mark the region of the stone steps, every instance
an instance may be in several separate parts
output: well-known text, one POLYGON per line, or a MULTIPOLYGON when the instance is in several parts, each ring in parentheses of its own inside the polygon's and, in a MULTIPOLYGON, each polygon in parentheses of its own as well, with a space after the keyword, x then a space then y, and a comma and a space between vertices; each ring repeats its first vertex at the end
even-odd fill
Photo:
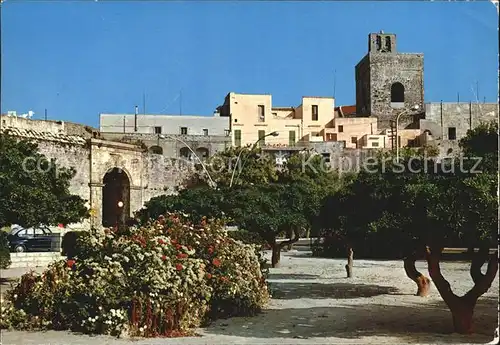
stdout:
POLYGON ((43 267, 47 267, 51 263, 58 260, 64 259, 60 252, 26 252, 22 253, 11 253, 11 264, 9 268, 43 267))

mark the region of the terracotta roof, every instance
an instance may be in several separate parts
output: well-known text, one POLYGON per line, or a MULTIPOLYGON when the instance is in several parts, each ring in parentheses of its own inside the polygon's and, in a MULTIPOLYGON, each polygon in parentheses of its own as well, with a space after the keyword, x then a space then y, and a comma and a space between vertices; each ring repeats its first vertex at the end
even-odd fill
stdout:
POLYGON ((49 141, 71 144, 79 145, 83 145, 86 143, 86 139, 84 137, 75 135, 69 135, 62 133, 43 132, 37 131, 30 129, 25 129, 14 127, 4 127, 0 129, 0 132, 16 137, 28 138, 31 139, 49 141))
POLYGON ((356 105, 351 105, 347 106, 341 106, 335 107, 335 111, 340 111, 341 109, 341 113, 345 116, 346 115, 355 114, 356 112, 356 105))

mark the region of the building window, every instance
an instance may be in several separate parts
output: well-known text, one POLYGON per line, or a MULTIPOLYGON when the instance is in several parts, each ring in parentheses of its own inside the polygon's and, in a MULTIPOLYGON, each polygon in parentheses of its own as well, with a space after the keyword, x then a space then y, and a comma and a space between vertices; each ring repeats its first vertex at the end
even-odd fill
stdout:
POLYGON ((224 130, 225 136, 229 136, 230 134, 230 130, 228 129, 226 129, 224 130))
POLYGON ((338 128, 338 132, 341 133, 343 132, 343 125, 339 125, 338 128))
POLYGON ((372 145, 372 147, 379 147, 379 143, 377 142, 373 142, 372 145))
POLYGON ((180 134, 183 135, 187 135, 188 131, 188 128, 186 127, 181 127, 180 130, 180 134))
POLYGON ((357 144, 357 137, 351 137, 351 143, 356 144, 357 144))
POLYGON ((208 136, 208 129, 203 129, 203 134, 204 136, 208 136))
POLYGON ((263 105, 258 105, 258 114, 259 116, 258 121, 261 122, 265 122, 265 106, 263 105))
POLYGON ((234 134, 235 146, 237 147, 241 147, 241 130, 234 130, 234 134))
POLYGON ((289 146, 295 146, 296 135, 295 131, 289 131, 289 146))
POLYGON ((320 132, 311 132, 311 136, 318 137, 320 136, 320 132))
POLYGON ((312 105, 312 121, 318 121, 318 105, 312 105))
POLYGON ((403 85, 401 83, 397 82, 391 85, 391 103, 404 103, 404 94, 405 90, 403 85))
POLYGON ((154 133, 157 134, 161 134, 162 130, 161 126, 155 126, 154 129, 154 133))
POLYGON ((456 128, 454 127, 448 127, 448 139, 451 140, 456 140, 456 128))
POLYGON ((265 130, 259 130, 258 133, 258 139, 259 139, 258 143, 259 147, 264 146, 265 144, 265 130))

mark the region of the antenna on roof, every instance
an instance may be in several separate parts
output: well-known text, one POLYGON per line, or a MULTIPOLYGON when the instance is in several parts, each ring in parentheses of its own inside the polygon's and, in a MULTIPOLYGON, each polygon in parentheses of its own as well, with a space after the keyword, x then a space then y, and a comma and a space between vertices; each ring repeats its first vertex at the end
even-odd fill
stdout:
POLYGON ((138 106, 135 106, 134 124, 134 131, 137 132, 138 128, 137 129, 137 124, 138 110, 138 106))
POLYGON ((182 88, 180 91, 180 100, 179 104, 180 108, 180 115, 182 115, 182 88))
POLYGON ((336 90, 336 68, 334 71, 334 79, 333 92, 333 96, 335 100, 336 90))
POLYGON ((46 122, 47 120, 47 110, 45 107, 44 114, 44 118, 46 122))

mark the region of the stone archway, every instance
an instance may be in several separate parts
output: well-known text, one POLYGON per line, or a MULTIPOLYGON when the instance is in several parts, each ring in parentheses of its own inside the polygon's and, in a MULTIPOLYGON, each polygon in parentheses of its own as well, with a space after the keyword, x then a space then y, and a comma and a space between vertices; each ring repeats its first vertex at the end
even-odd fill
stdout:
POLYGON ((163 154, 163 148, 160 146, 152 146, 149 148, 149 152, 155 154, 161 154, 159 155, 163 154))
POLYGON ((192 153, 188 147, 182 147, 180 150, 180 157, 182 158, 191 160, 192 156, 192 153))
POLYGON ((107 171, 103 178, 102 203, 102 226, 109 227, 125 224, 128 220, 130 215, 130 180, 125 171, 116 167, 107 171))
POLYGON ((202 160, 205 160, 209 158, 209 150, 207 148, 203 147, 200 147, 196 149, 196 153, 198 157, 202 160))

